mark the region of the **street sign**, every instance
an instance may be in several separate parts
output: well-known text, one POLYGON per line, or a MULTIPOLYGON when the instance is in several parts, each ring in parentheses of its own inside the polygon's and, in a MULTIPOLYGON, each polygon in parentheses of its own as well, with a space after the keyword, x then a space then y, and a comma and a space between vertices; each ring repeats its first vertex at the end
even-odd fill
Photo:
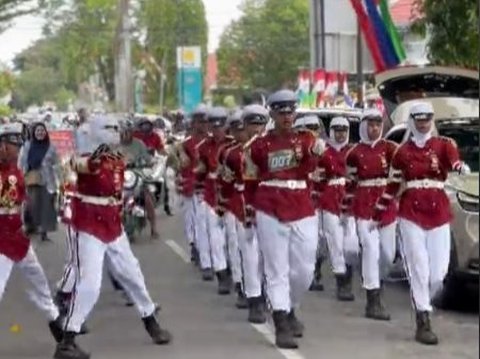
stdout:
POLYGON ((201 47, 179 47, 177 50, 177 79, 178 97, 181 108, 187 113, 192 112, 202 101, 203 78, 202 73, 201 47))

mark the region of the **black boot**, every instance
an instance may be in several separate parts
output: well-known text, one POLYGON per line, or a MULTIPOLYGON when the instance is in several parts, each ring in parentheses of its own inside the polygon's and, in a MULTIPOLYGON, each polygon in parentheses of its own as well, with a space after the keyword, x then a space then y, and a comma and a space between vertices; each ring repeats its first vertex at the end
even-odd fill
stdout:
POLYGON ((277 347, 283 349, 298 349, 298 344, 294 337, 289 323, 288 314, 286 311, 273 311, 273 319, 275 327, 275 337, 277 347))
POLYGON ((253 298, 248 298, 248 305, 249 309, 248 320, 250 323, 257 324, 262 324, 266 323, 267 319, 266 314, 265 301, 263 297, 255 297, 253 298))
POLYGON ((295 313, 296 312, 292 309, 290 313, 288 315, 288 320, 292 333, 295 338, 302 338, 303 336, 304 330, 305 328, 302 322, 296 317, 295 313))
POLYGON ((237 293, 237 298, 235 306, 239 309, 248 309, 248 303, 245 295, 242 289, 242 287, 241 283, 236 283, 235 286, 235 290, 237 293))
POLYGON ((230 277, 228 273, 228 270, 224 270, 216 273, 218 281, 218 294, 221 295, 229 295, 231 291, 231 282, 230 277))
POLYGON ((324 286, 321 281, 322 279, 322 267, 323 259, 319 257, 316 262, 315 267, 314 278, 311 285, 309 289, 311 291, 322 291, 324 290, 324 286))
POLYGON ((163 345, 168 344, 172 340, 172 336, 168 331, 161 328, 157 320, 154 315, 152 315, 142 319, 146 330, 152 339, 155 344, 159 345, 163 345))
POLYGON ((367 290, 367 297, 366 314, 365 312, 366 317, 371 319, 385 321, 390 321, 390 315, 386 311, 381 301, 381 293, 380 289, 375 289, 373 290, 367 290))
POLYGON ((59 316, 56 320, 49 322, 49 327, 50 331, 56 342, 57 343, 61 343, 64 337, 63 322, 62 316, 59 316))
POLYGON ((56 350, 54 354, 54 359, 90 359, 90 355, 83 351, 75 342, 75 333, 71 332, 65 332, 63 339, 61 343, 57 344, 56 350))
POLYGON ((202 270, 202 277, 203 281, 213 281, 214 279, 214 273, 212 269, 213 268, 206 268, 202 270))
POLYGON ((427 345, 438 345, 438 338, 431 328, 430 317, 429 312, 425 311, 417 311, 416 316, 416 320, 417 326, 415 338, 417 342, 427 345))

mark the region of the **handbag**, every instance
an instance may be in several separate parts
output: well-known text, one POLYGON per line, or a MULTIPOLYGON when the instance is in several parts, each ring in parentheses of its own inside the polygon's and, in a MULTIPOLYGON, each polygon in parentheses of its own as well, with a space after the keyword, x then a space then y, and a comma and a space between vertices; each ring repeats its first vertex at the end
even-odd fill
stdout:
POLYGON ((25 185, 28 186, 40 185, 42 179, 40 171, 36 170, 29 170, 25 175, 25 185))

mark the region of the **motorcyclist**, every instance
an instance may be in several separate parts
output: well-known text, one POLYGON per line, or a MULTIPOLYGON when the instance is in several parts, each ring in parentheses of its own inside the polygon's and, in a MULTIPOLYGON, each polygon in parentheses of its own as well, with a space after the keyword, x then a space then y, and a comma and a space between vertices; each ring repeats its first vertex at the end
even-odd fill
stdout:
MULTIPOLYGON (((132 121, 128 121, 122 126, 121 137, 121 150, 126 159, 127 167, 139 167, 137 166, 147 167, 152 165, 153 161, 148 149, 145 143, 135 137, 134 127, 132 121)), ((153 195, 146 186, 143 190, 145 205, 148 221, 150 222, 151 230, 151 239, 155 240, 159 238, 159 234, 157 229, 154 198, 153 195)))
POLYGON ((138 126, 138 130, 133 132, 133 137, 141 140, 152 154, 156 152, 163 155, 167 155, 166 154, 165 146, 161 138, 154 130, 154 125, 148 118, 144 117, 139 119, 137 124, 138 126))

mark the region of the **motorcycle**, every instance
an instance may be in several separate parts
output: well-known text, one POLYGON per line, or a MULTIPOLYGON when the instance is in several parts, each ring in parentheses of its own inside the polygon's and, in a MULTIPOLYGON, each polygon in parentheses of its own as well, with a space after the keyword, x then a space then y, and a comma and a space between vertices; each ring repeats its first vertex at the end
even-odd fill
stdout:
POLYGON ((124 190, 123 196, 124 200, 123 217, 123 223, 126 234, 132 243, 139 237, 140 237, 147 226, 147 213, 145 207, 145 190, 148 190, 155 198, 160 197, 159 189, 157 188, 159 179, 163 182, 163 173, 165 169, 165 161, 160 155, 154 158, 153 166, 148 166, 144 163, 137 163, 134 165, 128 166, 124 174, 124 190))

